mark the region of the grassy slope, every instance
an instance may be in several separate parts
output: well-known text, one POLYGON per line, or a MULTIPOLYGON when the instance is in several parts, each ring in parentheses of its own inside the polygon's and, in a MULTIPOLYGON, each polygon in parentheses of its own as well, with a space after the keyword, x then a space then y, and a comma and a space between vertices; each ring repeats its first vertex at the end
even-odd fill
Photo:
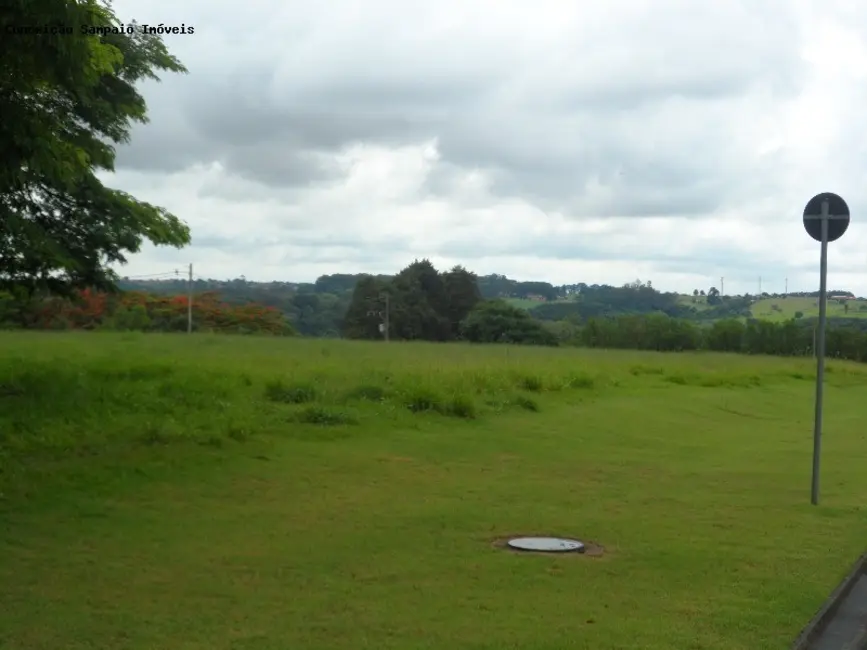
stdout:
POLYGON ((685 305, 692 307, 699 311, 710 308, 707 302, 706 296, 695 296, 682 294, 678 296, 678 302, 685 305))
MULTIPOLYGON (((515 307, 529 310, 542 304, 546 304, 546 302, 519 298, 506 298, 505 301, 515 307)), ((566 302, 562 300, 552 301, 555 302, 566 302)))
POLYGON ((0 436, 6 455, 0 480, 0 628, 5 648, 228 649, 611 648, 784 649, 857 556, 866 537, 863 413, 867 368, 830 363, 822 506, 808 506, 812 391, 810 360, 615 352, 166 336, 1 334, 0 347, 0 436), (491 548, 495 536, 528 532, 571 534, 605 545, 602 558, 522 556, 491 548), (408 412, 404 400, 448 403, 453 395, 473 398, 480 411, 476 420, 408 412), (318 406, 279 403, 265 398, 268 383, 315 382, 318 406), (357 424, 326 426, 297 423, 299 413, 357 418, 357 424), (348 398, 353 393, 373 394, 378 386, 390 397, 381 404, 348 398))
MULTIPOLYGON (((818 299, 810 298, 788 297, 784 299, 778 298, 771 298, 758 301, 753 305, 752 310, 754 317, 761 319, 778 321, 792 319, 797 311, 801 311, 805 317, 818 317, 818 299), (771 305, 777 305, 780 311, 773 310, 771 305)), ((861 307, 867 305, 867 301, 855 300, 849 302, 849 310, 847 314, 844 306, 832 300, 827 303, 827 311, 828 317, 867 317, 867 311, 860 311, 861 307)))
MULTIPOLYGON (((789 297, 785 299, 779 298, 770 298, 757 301, 752 308, 753 317, 763 320, 776 321, 782 321, 792 319, 797 311, 801 311, 805 317, 818 317, 818 307, 816 299, 808 298, 789 297), (777 305, 781 311, 774 310, 771 305, 777 305)), ((867 309, 861 312, 860 307, 867 307, 867 300, 858 300, 849 302, 849 312, 846 313, 844 306, 834 301, 828 301, 828 314, 829 318, 842 317, 854 317, 867 318, 867 309)), ((708 308, 705 297, 699 296, 694 303, 692 295, 680 295, 678 299, 680 303, 692 307, 700 311, 708 308)), ((512 304, 518 307, 529 309, 544 303, 534 301, 518 299, 507 299, 512 304)))

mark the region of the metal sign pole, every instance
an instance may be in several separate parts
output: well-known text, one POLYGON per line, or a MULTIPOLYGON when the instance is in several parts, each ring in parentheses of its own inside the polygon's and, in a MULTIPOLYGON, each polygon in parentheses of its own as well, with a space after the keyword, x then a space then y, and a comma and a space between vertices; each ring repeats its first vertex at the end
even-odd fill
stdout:
POLYGON ((814 344, 813 348, 817 365, 816 381, 811 493, 811 503, 818 506, 819 500, 821 442, 823 414, 823 394, 825 367, 827 304, 827 266, 828 244, 839 239, 847 230, 850 222, 850 213, 848 205, 839 195, 827 192, 815 195, 807 204, 803 213, 803 224, 806 231, 812 238, 821 243, 820 266, 819 312, 818 326, 814 330, 814 344))
POLYGON ((821 441, 823 416, 823 387, 825 367, 826 292, 827 276, 828 227, 829 223, 829 204, 827 200, 821 203, 821 244, 820 267, 819 310, 818 330, 816 337, 816 353, 817 365, 815 411, 813 445, 812 479, 811 488, 811 505, 819 505, 821 441))

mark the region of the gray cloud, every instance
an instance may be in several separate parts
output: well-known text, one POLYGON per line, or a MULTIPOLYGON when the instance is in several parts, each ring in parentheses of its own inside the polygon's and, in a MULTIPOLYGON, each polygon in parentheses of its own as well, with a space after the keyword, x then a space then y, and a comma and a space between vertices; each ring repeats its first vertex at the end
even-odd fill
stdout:
POLYGON ((229 172, 234 172, 243 178, 276 187, 308 186, 315 183, 324 182, 339 176, 340 170, 333 160, 314 151, 296 150, 279 146, 249 146, 239 147, 227 153, 221 160, 229 172))
POLYGON ((859 224, 865 208, 867 133, 860 111, 867 97, 867 11, 856 4, 833 0, 821 6, 778 0, 564 3, 554 0, 457 3, 334 0, 326 5, 258 0, 255 11, 243 11, 215 0, 115 0, 120 15, 143 22, 196 25, 196 35, 165 39, 192 74, 143 86, 153 121, 134 131, 132 145, 119 149, 117 178, 148 200, 169 207, 193 225, 194 251, 253 277, 253 269, 297 279, 308 272, 399 268, 415 256, 430 255, 506 273, 505 260, 528 274, 579 282, 578 271, 629 278, 635 266, 676 279, 708 274, 730 278, 789 273, 793 285, 815 283, 815 261, 798 217, 809 195, 826 189, 844 194, 853 212, 853 227, 834 249, 831 272, 859 269, 864 245, 859 224), (579 228, 604 234, 564 238, 560 216, 573 220, 609 219, 602 229, 584 222, 579 228), (683 217, 674 231, 669 223, 656 232, 645 227, 648 216, 683 217), (420 150, 435 142, 436 161, 420 150), (727 235, 716 246, 708 231, 727 235), (732 233, 719 224, 729 219, 732 233))
MULTIPOLYGON (((735 103, 757 89, 776 97, 791 96, 801 85, 798 32, 790 7, 779 0, 748 4, 698 5, 666 0, 651 14, 625 6, 615 33, 593 32, 593 15, 586 25, 577 16, 575 41, 539 42, 530 53, 474 31, 453 39, 427 31, 422 17, 415 39, 403 39, 393 31, 370 37, 364 27, 382 26, 389 9, 402 15, 398 5, 383 3, 350 30, 345 25, 330 35, 311 8, 293 8, 281 17, 297 34, 272 42, 279 32, 274 24, 258 26, 260 50, 239 46, 247 42, 238 34, 224 37, 236 43, 235 65, 219 74, 195 72, 197 63, 209 71, 216 67, 191 48, 190 77, 147 89, 154 121, 119 158, 119 166, 170 171, 197 162, 221 161, 231 173, 274 187, 308 186, 334 180, 341 172, 327 158, 347 146, 361 142, 395 146, 438 138, 442 163, 456 170, 480 168, 491 172, 497 194, 528 199, 544 209, 563 209, 592 216, 702 213, 718 207, 734 177, 752 173, 743 166, 744 143, 731 136, 739 123, 719 121, 726 110, 739 111, 748 119, 760 106, 739 109, 735 103), (619 188, 616 202, 585 205, 586 185, 592 182, 610 182, 619 188), (712 149, 714 157, 698 155, 712 149)), ((441 175, 426 185, 436 195, 450 186, 441 175)), ((210 15, 210 30, 230 27, 210 15)))

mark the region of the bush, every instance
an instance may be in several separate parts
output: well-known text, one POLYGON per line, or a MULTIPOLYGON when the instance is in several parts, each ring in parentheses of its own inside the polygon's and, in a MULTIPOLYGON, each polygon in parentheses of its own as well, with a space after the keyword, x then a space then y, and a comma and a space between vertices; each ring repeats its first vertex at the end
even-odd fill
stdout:
POLYGON ((513 400, 513 403, 518 406, 526 410, 533 412, 538 412, 540 409, 538 402, 531 398, 527 396, 522 395, 518 394, 513 400))
POLYGON ((592 389, 595 385, 595 381, 593 377, 582 374, 574 374, 569 377, 567 383, 567 388, 580 389, 592 389))
POLYGON ((433 390, 419 386, 406 395, 404 402, 408 410, 414 413, 433 412, 448 416, 469 419, 473 419, 477 416, 476 405, 471 398, 461 394, 456 394, 447 399, 433 390))
POLYGON ((312 402, 316 400, 317 396, 317 392, 316 387, 311 384, 305 383, 300 383, 289 385, 284 384, 282 380, 275 380, 267 383, 265 392, 266 396, 270 401, 297 404, 312 402))
POLYGON ((405 400, 406 407, 412 412, 416 413, 428 411, 443 411, 443 401, 441 396, 431 390, 423 388, 417 388, 408 394, 405 400))
POLYGON ((556 335, 537 321, 525 310, 517 308, 501 300, 487 300, 478 304, 461 323, 460 330, 463 339, 474 343, 506 343, 551 346, 558 346, 559 342, 556 335))
POLYGON ((358 419, 354 416, 346 412, 317 406, 308 406, 296 414, 294 418, 297 422, 325 426, 348 425, 358 424, 358 419))
POLYGON ((472 419, 476 418, 476 409, 475 404, 472 399, 461 395, 456 395, 445 405, 444 414, 459 418, 472 419))
POLYGON ((537 376, 527 375, 519 379, 518 384, 519 387, 525 390, 533 392, 541 392, 544 386, 542 379, 537 376))

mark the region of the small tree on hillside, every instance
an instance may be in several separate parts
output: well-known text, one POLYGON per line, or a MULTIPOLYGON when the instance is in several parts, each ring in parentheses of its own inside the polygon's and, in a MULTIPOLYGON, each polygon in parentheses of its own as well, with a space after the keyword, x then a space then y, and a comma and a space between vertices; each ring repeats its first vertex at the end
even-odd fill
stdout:
POLYGON ((712 286, 707 293, 707 305, 717 305, 722 302, 719 290, 712 286))

